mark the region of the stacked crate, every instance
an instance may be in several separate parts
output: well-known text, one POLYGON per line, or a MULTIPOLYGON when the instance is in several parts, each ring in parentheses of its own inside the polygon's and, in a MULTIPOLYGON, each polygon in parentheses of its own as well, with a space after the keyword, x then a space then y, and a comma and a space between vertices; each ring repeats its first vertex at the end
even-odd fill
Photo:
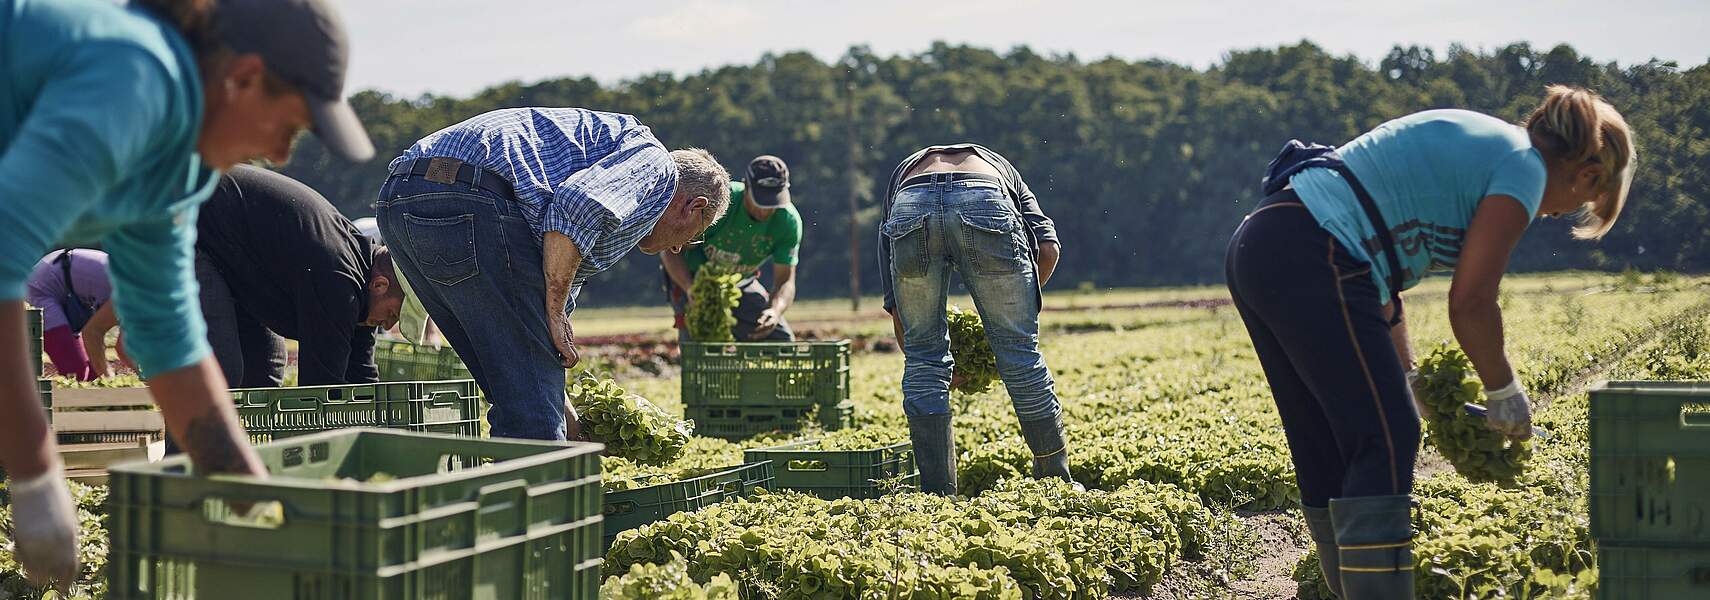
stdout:
POLYGON ((416 345, 408 342, 383 340, 376 342, 374 354, 381 381, 407 381, 469 379, 472 375, 455 351, 448 347, 438 348, 416 345))
POLYGON ((68 477, 84 483, 97 484, 106 482, 106 470, 110 465, 135 460, 159 460, 164 454, 164 420, 147 388, 54 387, 52 380, 42 379, 42 396, 68 477))
POLYGON ((682 344, 682 397, 686 417, 696 422, 697 435, 738 440, 769 432, 791 432, 799 430, 806 420, 813 417, 824 430, 836 430, 851 425, 853 413, 850 402, 850 343, 846 340, 830 342, 690 343, 682 344))
POLYGON ((1681 598, 1710 598, 1710 382, 1632 382, 1602 383, 1590 391, 1590 487, 1591 533, 1598 547, 1599 599, 1681 598))

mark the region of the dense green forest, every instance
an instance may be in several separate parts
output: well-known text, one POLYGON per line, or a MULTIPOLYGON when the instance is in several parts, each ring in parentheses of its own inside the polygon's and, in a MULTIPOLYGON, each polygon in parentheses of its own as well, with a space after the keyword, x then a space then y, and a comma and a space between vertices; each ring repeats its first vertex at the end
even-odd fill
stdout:
MULTIPOLYGON (((368 164, 351 165, 332 160, 312 138, 305 138, 285 172, 321 190, 351 217, 368 215, 389 159, 425 134, 489 109, 523 106, 578 106, 636 114, 670 147, 705 146, 736 174, 755 154, 776 153, 791 165, 794 196, 806 222, 800 274, 803 296, 842 296, 849 289, 849 193, 857 193, 862 290, 876 293, 876 197, 895 162, 925 144, 976 141, 1002 152, 1020 168, 1064 236, 1064 261, 1051 287, 1183 284, 1219 282, 1226 238, 1256 197, 1261 169, 1282 143, 1291 138, 1338 144, 1390 118, 1429 108, 1460 106, 1516 121, 1534 106, 1547 83, 1587 86, 1608 97, 1634 126, 1639 144, 1639 172, 1622 220, 1604 242, 1588 243, 1570 240, 1567 221, 1540 222, 1514 256, 1513 270, 1584 268, 1702 271, 1710 267, 1710 84, 1710 65, 1600 63, 1564 45, 1543 51, 1522 43, 1484 52, 1455 47, 1441 57, 1429 49, 1398 47, 1376 65, 1303 43, 1288 47, 1235 52, 1205 71, 1160 61, 1083 60, 1017 48, 1007 53, 941 44, 917 55, 883 57, 857 46, 832 65, 803 52, 769 56, 752 65, 729 66, 682 77, 661 73, 605 87, 587 78, 497 85, 468 98, 398 98, 373 91, 353 98, 381 154, 368 164)), ((636 252, 588 286, 583 305, 657 298, 657 259, 636 252)))

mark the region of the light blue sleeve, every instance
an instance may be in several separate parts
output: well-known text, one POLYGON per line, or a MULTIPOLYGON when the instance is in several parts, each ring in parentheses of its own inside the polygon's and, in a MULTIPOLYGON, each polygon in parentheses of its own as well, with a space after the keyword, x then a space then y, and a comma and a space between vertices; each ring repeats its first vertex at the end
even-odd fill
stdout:
POLYGON ((156 133, 163 125, 171 98, 169 76, 155 58, 143 50, 121 44, 84 44, 68 56, 63 67, 43 86, 0 158, 0 232, 0 301, 21 299, 31 267, 52 247, 78 218, 128 175, 129 166, 142 162, 155 146, 156 133))
POLYGON ((160 220, 127 225, 104 238, 104 244, 109 254, 109 270, 113 286, 113 301, 122 327, 126 333, 126 346, 144 378, 192 364, 207 356, 206 326, 199 306, 199 288, 194 276, 194 243, 198 208, 193 206, 180 214, 163 216, 160 220))
POLYGON ((1532 147, 1514 151, 1499 161, 1493 171, 1484 196, 1502 195, 1514 198, 1521 203, 1529 215, 1535 217, 1540 207, 1547 177, 1547 171, 1540 155, 1532 147))

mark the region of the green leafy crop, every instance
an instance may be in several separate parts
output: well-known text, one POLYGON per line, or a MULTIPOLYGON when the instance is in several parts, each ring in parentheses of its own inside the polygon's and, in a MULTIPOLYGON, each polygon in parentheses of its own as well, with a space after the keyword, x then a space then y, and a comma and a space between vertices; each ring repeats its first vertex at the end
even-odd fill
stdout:
POLYGON ((946 312, 956 375, 960 376, 960 384, 953 390, 962 393, 979 393, 989 390, 993 382, 998 379, 996 359, 985 333, 980 315, 975 312, 963 310, 959 307, 953 306, 946 312))
POLYGON ((627 392, 613 381, 583 373, 566 386, 566 391, 580 419, 583 433, 592 440, 606 443, 608 455, 622 458, 646 465, 661 465, 676 459, 689 441, 693 424, 674 417, 644 398, 627 392))
POLYGON ((696 274, 690 290, 690 300, 685 317, 690 338, 697 342, 734 342, 732 327, 737 323, 732 311, 741 299, 740 283, 744 275, 730 266, 714 262, 709 262, 701 266, 696 274))
POLYGON ((1482 401, 1481 384, 1471 373, 1470 362, 1461 350, 1444 345, 1437 348, 1421 363, 1419 371, 1421 400, 1428 412, 1427 425, 1428 439, 1461 475, 1474 482, 1510 482, 1525 469, 1532 453, 1528 442, 1509 440, 1502 434, 1488 427, 1484 418, 1468 414, 1463 405, 1482 401))

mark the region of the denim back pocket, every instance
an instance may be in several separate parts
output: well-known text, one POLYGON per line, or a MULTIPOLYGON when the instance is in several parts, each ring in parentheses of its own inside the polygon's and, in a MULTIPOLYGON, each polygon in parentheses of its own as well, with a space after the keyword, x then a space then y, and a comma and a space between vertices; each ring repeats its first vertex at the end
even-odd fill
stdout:
POLYGON ((914 215, 901 215, 893 213, 890 218, 880 227, 887 243, 890 244, 892 269, 897 277, 924 277, 929 267, 927 219, 931 217, 929 213, 914 215))
POLYGON ((468 214, 443 218, 427 218, 405 213, 403 218, 411 254, 418 268, 427 279, 444 286, 454 286, 479 273, 479 267, 476 254, 474 226, 475 214, 468 214))
POLYGON ((979 213, 960 213, 965 254, 975 273, 979 275, 1012 275, 1024 272, 1028 266, 1027 254, 1018 219, 1013 213, 979 213))

